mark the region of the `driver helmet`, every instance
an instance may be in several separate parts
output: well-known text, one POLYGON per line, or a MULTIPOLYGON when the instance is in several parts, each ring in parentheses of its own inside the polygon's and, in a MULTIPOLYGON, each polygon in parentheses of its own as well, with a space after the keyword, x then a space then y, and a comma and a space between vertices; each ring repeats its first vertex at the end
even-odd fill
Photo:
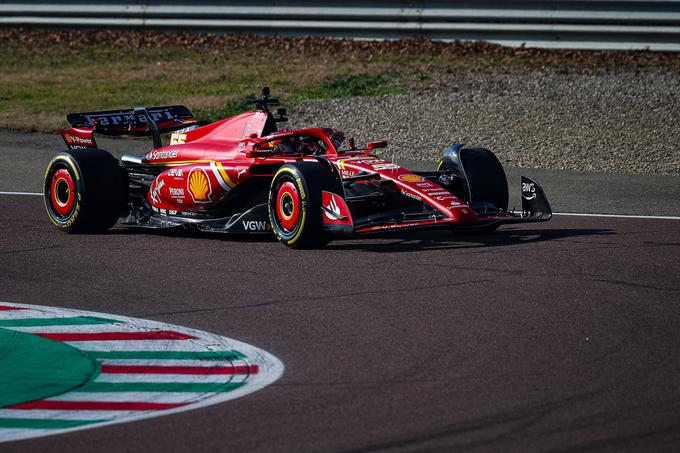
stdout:
POLYGON ((299 154, 301 151, 301 145, 300 140, 296 137, 289 137, 281 140, 279 142, 275 147, 275 151, 279 153, 286 154, 299 154))

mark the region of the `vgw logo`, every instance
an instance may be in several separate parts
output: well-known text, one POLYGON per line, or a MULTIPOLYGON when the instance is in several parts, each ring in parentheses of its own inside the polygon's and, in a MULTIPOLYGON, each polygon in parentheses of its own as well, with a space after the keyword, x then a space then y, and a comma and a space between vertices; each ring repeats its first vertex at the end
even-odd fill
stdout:
POLYGON ((535 185, 532 181, 531 183, 523 182, 522 185, 522 191, 523 197, 527 200, 531 200, 535 198, 536 198, 536 192, 535 185))
POLYGON ((252 220, 248 221, 242 221, 243 228, 247 231, 266 231, 268 226, 266 221, 259 221, 252 220))

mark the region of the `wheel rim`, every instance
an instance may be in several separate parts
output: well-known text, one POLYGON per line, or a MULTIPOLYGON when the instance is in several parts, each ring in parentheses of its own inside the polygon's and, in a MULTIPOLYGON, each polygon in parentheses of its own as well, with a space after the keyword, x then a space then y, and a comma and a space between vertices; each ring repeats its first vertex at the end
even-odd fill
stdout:
POLYGON ((56 171, 52 177, 50 187, 49 201, 54 212, 61 218, 66 218, 71 214, 75 204, 76 193, 75 184, 72 176, 67 170, 62 168, 56 171))
POLYGON ((295 230, 299 222, 301 209, 299 192, 294 184, 287 180, 280 185, 277 192, 276 205, 276 217, 279 224, 286 233, 290 233, 295 230))

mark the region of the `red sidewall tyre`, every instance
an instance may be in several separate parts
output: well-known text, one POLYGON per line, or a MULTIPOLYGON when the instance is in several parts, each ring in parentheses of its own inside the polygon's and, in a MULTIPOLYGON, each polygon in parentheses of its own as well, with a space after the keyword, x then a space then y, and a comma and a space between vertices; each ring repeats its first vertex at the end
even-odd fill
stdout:
POLYGON ((322 203, 322 194, 324 190, 342 193, 342 188, 334 173, 325 165, 319 162, 299 162, 292 164, 287 164, 278 169, 272 181, 269 194, 269 214, 272 231, 280 242, 289 247, 302 248, 314 248, 324 246, 331 240, 331 236, 323 230, 322 203))
POLYGON ((52 178, 51 185, 51 196, 50 203, 58 215, 66 217, 70 215, 75 205, 76 191, 74 179, 67 169, 61 169, 56 171, 52 178))
POLYGON ((82 201, 83 183, 81 174, 76 163, 68 153, 61 153, 52 159, 48 166, 45 176, 44 201, 49 218, 55 226, 64 231, 70 231, 78 226, 82 201))
POLYGON ((127 199, 127 180, 126 175, 115 158, 105 151, 97 149, 71 150, 60 153, 52 159, 47 168, 44 181, 44 202, 48 216, 53 224, 62 231, 73 233, 99 233, 111 228, 117 221, 127 199))
POLYGON ((279 187, 277 193, 276 210, 275 214, 281 227, 288 232, 294 231, 300 221, 302 205, 300 195, 294 183, 290 181, 284 181, 279 187))

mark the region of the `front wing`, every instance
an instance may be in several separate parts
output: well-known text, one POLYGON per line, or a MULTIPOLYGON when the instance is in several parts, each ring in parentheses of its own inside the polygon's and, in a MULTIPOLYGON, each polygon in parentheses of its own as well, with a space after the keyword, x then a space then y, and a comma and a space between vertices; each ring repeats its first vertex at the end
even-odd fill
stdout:
POLYGON ((433 207, 425 205, 416 212, 405 210, 393 210, 385 212, 378 212, 353 219, 350 209, 342 198, 335 193, 323 192, 324 229, 331 233, 348 236, 355 235, 412 229, 437 228, 462 229, 475 229, 493 225, 534 222, 544 222, 550 220, 552 216, 552 210, 543 190, 539 184, 527 177, 521 176, 522 207, 521 211, 500 211, 484 204, 478 206, 474 205, 468 207, 476 213, 472 220, 462 221, 450 218, 433 207))

